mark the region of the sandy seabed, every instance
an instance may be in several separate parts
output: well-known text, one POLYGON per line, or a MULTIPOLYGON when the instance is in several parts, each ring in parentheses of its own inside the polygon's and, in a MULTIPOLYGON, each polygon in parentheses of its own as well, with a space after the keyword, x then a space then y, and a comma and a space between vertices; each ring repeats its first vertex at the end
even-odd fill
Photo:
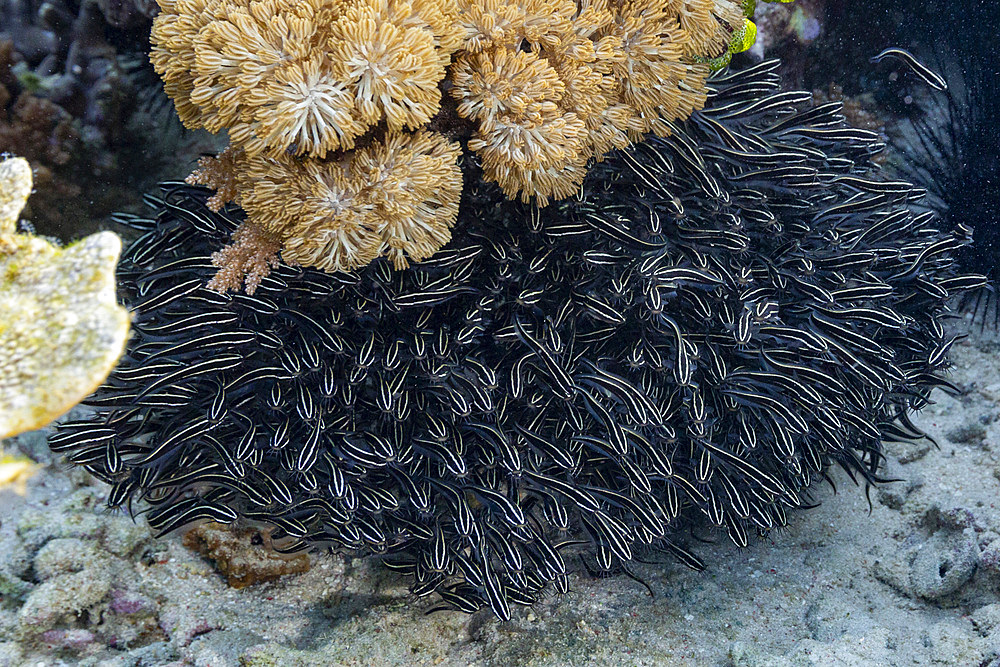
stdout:
POLYGON ((470 616, 455 612, 425 613, 432 603, 411 597, 400 578, 367 561, 313 555, 310 571, 238 590, 230 588, 211 561, 182 546, 180 535, 154 541, 144 526, 102 508, 106 488, 51 459, 38 432, 8 443, 47 462, 20 497, 7 488, 0 495, 0 666, 98 665, 109 667, 168 665, 228 666, 305 665, 720 665, 772 667, 806 665, 940 665, 1000 667, 1000 343, 976 334, 952 348, 955 368, 950 378, 963 392, 957 398, 935 390, 934 403, 914 418, 938 443, 887 444, 886 477, 901 480, 870 490, 871 511, 864 490, 838 471, 836 495, 827 484, 816 487, 817 508, 790 513, 790 526, 741 551, 723 538, 696 547, 709 569, 698 574, 673 563, 637 567, 656 596, 626 578, 598 579, 574 575, 569 595, 551 596, 532 609, 518 609, 511 623, 499 623, 486 611, 470 616))

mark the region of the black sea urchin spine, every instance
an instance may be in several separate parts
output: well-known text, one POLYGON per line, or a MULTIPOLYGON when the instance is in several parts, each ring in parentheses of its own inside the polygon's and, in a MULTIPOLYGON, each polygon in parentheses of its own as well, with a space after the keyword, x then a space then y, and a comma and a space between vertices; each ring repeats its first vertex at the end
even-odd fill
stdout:
POLYGON ((895 153, 893 160, 902 176, 930 192, 925 204, 940 215, 942 228, 970 230, 974 240, 957 255, 962 268, 987 274, 990 281, 989 289, 971 291, 965 295, 960 306, 982 325, 1000 329, 1000 306, 996 291, 1000 284, 1000 136, 996 120, 996 110, 1000 104, 1000 80, 995 66, 1000 58, 996 30, 1000 22, 1000 6, 993 2, 967 2, 925 9, 929 15, 908 23, 909 31, 918 35, 922 48, 916 53, 948 80, 947 90, 932 90, 925 86, 913 89, 908 85, 919 77, 903 76, 903 91, 918 110, 901 122, 894 141, 895 153))
POLYGON ((487 604, 499 618, 509 618, 511 604, 532 604, 547 588, 567 589, 567 553, 580 553, 593 572, 622 572, 636 556, 666 552, 697 568, 701 562, 684 548, 684 531, 696 523, 721 528, 739 545, 786 522, 785 510, 802 504, 813 480, 834 463, 871 481, 881 460, 880 439, 907 431, 906 415, 939 383, 949 344, 939 323, 949 297, 980 281, 955 274, 953 253, 969 240, 936 230, 934 217, 908 208, 916 189, 877 178, 867 160, 880 147, 874 134, 846 127, 835 103, 811 108, 807 94, 780 92, 775 61, 745 71, 714 77, 709 104, 666 139, 653 139, 594 167, 579 197, 538 210, 508 201, 491 185, 468 187, 453 243, 433 258, 401 273, 381 259, 360 273, 330 275, 281 265, 252 295, 219 295, 204 288, 213 271, 209 259, 239 221, 239 211, 213 214, 204 205, 208 192, 177 184, 165 186, 155 222, 132 220, 148 232, 123 257, 120 273, 126 300, 136 311, 134 341, 108 383, 89 400, 97 416, 63 426, 50 445, 112 485, 111 506, 147 501, 149 524, 162 533, 200 519, 263 521, 295 548, 316 545, 379 555, 411 577, 413 591, 470 612, 487 604))

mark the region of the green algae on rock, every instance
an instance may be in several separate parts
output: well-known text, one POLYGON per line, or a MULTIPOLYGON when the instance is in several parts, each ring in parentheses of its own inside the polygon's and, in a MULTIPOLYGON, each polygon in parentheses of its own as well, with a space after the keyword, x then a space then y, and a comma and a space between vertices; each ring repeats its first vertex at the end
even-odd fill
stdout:
POLYGON ((67 411, 101 384, 122 354, 130 323, 129 314, 115 299, 115 269, 122 241, 112 232, 101 232, 61 249, 33 235, 17 234, 17 219, 32 189, 32 174, 28 162, 21 158, 9 158, 0 163, 0 438, 41 427, 67 411))

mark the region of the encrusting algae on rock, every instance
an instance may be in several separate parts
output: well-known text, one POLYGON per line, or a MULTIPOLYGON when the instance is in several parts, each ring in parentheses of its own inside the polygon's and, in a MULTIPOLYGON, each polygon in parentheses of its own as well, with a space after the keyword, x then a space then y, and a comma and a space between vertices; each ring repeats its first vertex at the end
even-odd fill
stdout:
POLYGON ((123 352, 131 320, 127 311, 115 302, 115 269, 122 241, 112 232, 97 233, 62 249, 36 236, 17 233, 17 219, 32 189, 31 165, 22 158, 9 158, 0 163, 0 439, 38 428, 55 419, 97 388, 103 382, 123 352))
POLYGON ((285 575, 308 572, 310 565, 310 557, 307 553, 283 554, 273 549, 269 530, 259 530, 246 526, 235 528, 229 525, 212 522, 205 522, 195 525, 183 535, 183 545, 215 562, 216 569, 225 577, 230 588, 241 589, 255 584, 276 580, 285 575))

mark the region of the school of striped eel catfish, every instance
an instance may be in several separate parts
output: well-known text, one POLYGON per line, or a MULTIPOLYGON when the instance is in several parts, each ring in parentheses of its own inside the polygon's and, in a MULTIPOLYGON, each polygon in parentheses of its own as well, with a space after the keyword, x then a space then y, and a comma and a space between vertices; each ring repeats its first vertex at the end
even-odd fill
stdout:
POLYGON ((469 164, 460 217, 451 245, 427 261, 400 272, 383 259, 356 273, 328 274, 281 264, 252 295, 216 293, 203 287, 215 270, 209 259, 242 219, 239 209, 207 210, 208 190, 172 182, 148 198, 156 217, 121 216, 144 234, 124 254, 119 271, 125 302, 135 312, 134 337, 121 364, 89 401, 93 415, 61 425, 49 445, 111 486, 108 504, 142 515, 161 535, 200 520, 269 526, 282 551, 318 547, 358 555, 373 554, 409 578, 414 595, 437 595, 437 606, 472 611, 488 606, 501 620, 550 591, 564 592, 580 561, 591 574, 639 576, 635 565, 673 556, 692 568, 704 566, 688 544, 691 534, 725 533, 739 546, 786 524, 786 510, 811 504, 810 488, 835 464, 864 484, 877 482, 883 440, 921 437, 906 416, 945 381, 951 338, 941 325, 956 297, 986 280, 956 268, 955 253, 971 242, 968 228, 939 231, 936 213, 914 209, 924 190, 880 175, 870 158, 883 148, 876 133, 847 127, 837 103, 814 105, 806 92, 782 91, 774 60, 712 77, 709 103, 665 138, 652 138, 593 167, 579 196, 539 209, 505 199, 495 185, 481 183, 469 164))

